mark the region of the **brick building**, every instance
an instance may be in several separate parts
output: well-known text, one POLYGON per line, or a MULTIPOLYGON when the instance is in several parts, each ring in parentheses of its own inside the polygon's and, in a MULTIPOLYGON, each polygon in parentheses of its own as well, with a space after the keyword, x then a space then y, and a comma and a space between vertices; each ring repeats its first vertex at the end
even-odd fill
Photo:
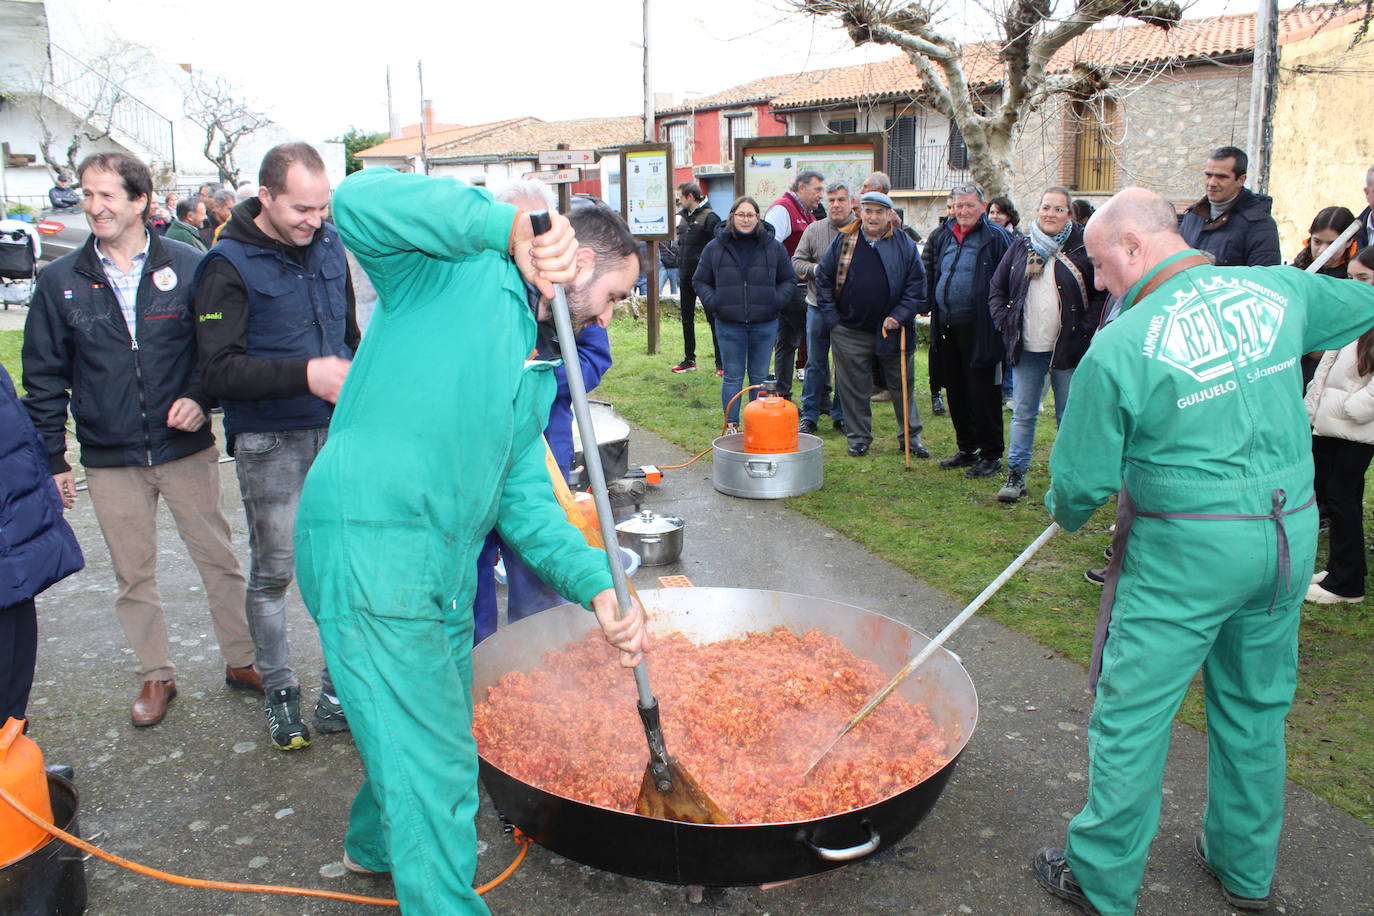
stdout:
MULTIPOLYGON (((1021 122, 1013 144, 1013 200, 1028 215, 1044 187, 1060 183, 1090 201, 1101 202, 1124 185, 1153 187, 1182 207, 1202 197, 1200 171, 1207 150, 1223 145, 1246 146, 1256 16, 1244 14, 1186 21, 1168 31, 1141 24, 1096 27, 1059 51, 1048 66, 1051 73, 1068 71, 1077 61, 1087 61, 1112 71, 1111 88, 1093 99, 1075 101, 1059 97, 1021 122)), ((894 180, 894 198, 909 209, 908 219, 920 229, 933 224, 950 186, 969 179, 968 155, 956 126, 926 103, 918 74, 904 55, 877 63, 831 70, 823 79, 774 97, 771 108, 788 119, 787 134, 881 131, 887 133, 887 170, 894 180)), ((1358 18, 1359 12, 1317 7, 1282 11, 1279 41, 1285 43, 1358 18)), ((974 94, 993 101, 1001 91, 1002 65, 992 45, 976 44, 965 47, 965 73, 974 94)))

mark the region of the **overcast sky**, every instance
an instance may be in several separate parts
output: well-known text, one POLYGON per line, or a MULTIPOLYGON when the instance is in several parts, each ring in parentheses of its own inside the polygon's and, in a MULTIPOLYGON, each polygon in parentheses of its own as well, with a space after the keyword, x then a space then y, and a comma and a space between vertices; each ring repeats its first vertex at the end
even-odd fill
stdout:
MULTIPOLYGON (((311 141, 338 135, 352 125, 369 132, 387 130, 386 73, 390 66, 393 101, 403 124, 419 120, 418 60, 424 64, 424 96, 433 99, 438 121, 471 125, 525 114, 549 120, 642 113, 641 0, 606 0, 562 4, 541 0, 453 0, 390 5, 372 0, 241 0, 229 3, 194 0, 47 0, 113 22, 123 37, 149 45, 164 59, 224 75, 273 118, 311 141)), ((758 77, 885 59, 897 53, 888 46, 856 48, 834 23, 786 11, 786 0, 651 0, 652 87, 680 99, 688 93, 709 94, 758 77)), ((1192 14, 1251 11, 1258 0, 1199 0, 1192 14)), ((957 20, 978 7, 967 0, 944 0, 943 8, 957 20)))

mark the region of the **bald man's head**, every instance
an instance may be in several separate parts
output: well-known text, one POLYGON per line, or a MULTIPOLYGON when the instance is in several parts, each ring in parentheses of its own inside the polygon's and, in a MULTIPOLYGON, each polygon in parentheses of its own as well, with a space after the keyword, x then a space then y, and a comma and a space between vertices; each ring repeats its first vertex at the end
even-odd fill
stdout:
POLYGON ((1120 297, 1166 257, 1187 247, 1178 230, 1175 208, 1156 193, 1134 186, 1118 193, 1096 211, 1085 229, 1084 242, 1095 268, 1095 285, 1120 297))

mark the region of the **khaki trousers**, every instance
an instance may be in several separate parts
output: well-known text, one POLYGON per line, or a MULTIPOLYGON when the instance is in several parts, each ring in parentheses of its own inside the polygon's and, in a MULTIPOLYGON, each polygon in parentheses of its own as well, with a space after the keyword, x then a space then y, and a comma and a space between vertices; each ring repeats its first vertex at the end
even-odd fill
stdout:
POLYGON ((158 542, 156 517, 159 496, 165 499, 181 537, 204 582, 217 643, 228 666, 245 667, 254 663, 254 649, 245 614, 245 579, 233 548, 229 524, 223 510, 217 448, 211 447, 184 458, 150 467, 86 468, 90 497, 111 556, 118 585, 115 612, 130 644, 139 659, 143 680, 165 680, 174 677, 164 614, 155 579, 158 542))

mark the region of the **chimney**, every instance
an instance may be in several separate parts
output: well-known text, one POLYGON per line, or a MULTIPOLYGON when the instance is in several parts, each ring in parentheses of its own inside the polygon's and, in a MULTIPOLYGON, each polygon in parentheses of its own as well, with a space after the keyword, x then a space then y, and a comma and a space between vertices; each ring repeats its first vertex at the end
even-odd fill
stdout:
POLYGON ((674 107, 674 101, 672 93, 655 92, 653 95, 654 107, 656 111, 662 110, 674 107))
POLYGON ((424 100, 422 103, 424 126, 426 134, 434 133, 434 113, 432 100, 424 100))

